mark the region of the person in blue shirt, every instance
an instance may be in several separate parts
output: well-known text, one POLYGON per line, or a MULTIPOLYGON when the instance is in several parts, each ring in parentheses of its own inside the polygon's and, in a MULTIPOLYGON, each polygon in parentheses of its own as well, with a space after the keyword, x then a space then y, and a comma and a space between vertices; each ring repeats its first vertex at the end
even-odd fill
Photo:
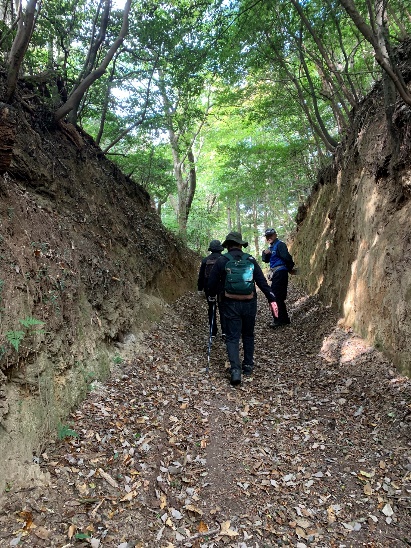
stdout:
POLYGON ((288 274, 294 269, 294 262, 285 243, 278 239, 275 229, 270 228, 265 231, 265 237, 269 247, 262 252, 262 261, 270 264, 270 270, 268 278, 271 282, 271 289, 275 296, 278 308, 278 318, 274 318, 273 322, 269 326, 273 328, 278 328, 287 325, 291 323, 285 302, 287 297, 288 283, 288 274))

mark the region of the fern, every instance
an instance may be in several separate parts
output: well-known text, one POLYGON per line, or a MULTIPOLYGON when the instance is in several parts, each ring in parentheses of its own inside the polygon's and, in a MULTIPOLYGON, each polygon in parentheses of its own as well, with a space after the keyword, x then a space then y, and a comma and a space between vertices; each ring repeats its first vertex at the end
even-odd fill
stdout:
POLYGON ((60 424, 58 428, 58 437, 61 441, 62 440, 69 437, 77 438, 79 437, 78 433, 67 425, 64 425, 60 424))
POLYGON ((5 335, 7 340, 15 349, 18 353, 19 346, 25 334, 24 331, 7 331, 5 335))
POLYGON ((33 317, 27 317, 24 319, 20 319, 19 321, 24 327, 28 328, 39 325, 44 325, 44 322, 37 319, 33 317))

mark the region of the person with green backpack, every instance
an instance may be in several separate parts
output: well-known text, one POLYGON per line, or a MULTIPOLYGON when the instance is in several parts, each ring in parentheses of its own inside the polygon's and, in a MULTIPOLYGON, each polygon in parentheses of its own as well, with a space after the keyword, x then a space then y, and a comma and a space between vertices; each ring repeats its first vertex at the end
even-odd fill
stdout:
POLYGON ((254 364, 254 331, 257 309, 257 302, 256 285, 263 292, 269 303, 274 317, 276 308, 275 295, 271 290, 261 269, 254 257, 243 252, 242 248, 248 246, 248 242, 243 240, 240 232, 230 232, 222 244, 228 251, 217 260, 209 276, 207 291, 210 299, 218 299, 223 301, 226 333, 226 344, 230 368, 230 381, 233 386, 241 384, 242 374, 248 376, 252 375, 254 364), (243 361, 240 360, 240 338, 243 344, 243 361))

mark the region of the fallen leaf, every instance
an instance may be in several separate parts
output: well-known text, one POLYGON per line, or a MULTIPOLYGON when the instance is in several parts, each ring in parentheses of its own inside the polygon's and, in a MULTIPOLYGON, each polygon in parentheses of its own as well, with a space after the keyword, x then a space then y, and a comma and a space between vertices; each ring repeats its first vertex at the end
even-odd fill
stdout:
POLYGON ((170 508, 170 511, 173 518, 178 520, 182 519, 183 515, 177 510, 173 508, 170 508))
POLYGON ((165 494, 161 494, 160 497, 160 509, 164 509, 167 505, 167 499, 165 494))
POLYGON ((208 527, 206 523, 205 522, 201 520, 199 525, 198 527, 198 531, 199 533, 203 533, 208 531, 208 527))
POLYGON ((23 529, 27 530, 31 528, 33 524, 33 517, 31 512, 27 511, 22 511, 18 514, 25 522, 23 529))
POLYGON ((221 524, 221 528, 219 534, 223 536, 234 537, 239 535, 239 533, 238 533, 232 529, 231 528, 231 522, 228 520, 221 524))
POLYGON ((359 531, 361 528, 361 524, 357 522, 351 522, 347 523, 343 523, 344 528, 350 531, 359 531))
POLYGON ((300 538, 306 539, 307 537, 305 530, 300 527, 296 527, 295 531, 296 535, 300 538))
POLYGON ((163 533, 165 529, 165 526, 163 526, 158 532, 156 536, 156 540, 158 541, 161 540, 163 533))
POLYGON ((202 510, 198 508, 193 505, 189 504, 188 504, 183 507, 187 510, 200 515, 203 515, 203 511, 202 510))
POLYGON ((302 527, 300 528, 306 529, 312 525, 310 521, 305 519, 297 519, 296 522, 297 526, 302 527))
POLYGON ((370 483, 367 482, 364 486, 363 490, 365 495, 369 496, 371 495, 373 491, 371 486, 370 483))
POLYGON ((98 471, 100 474, 100 476, 104 478, 108 483, 114 487, 118 488, 118 484, 110 475, 105 472, 100 468, 99 467, 98 471))
POLYGON ((394 513, 390 504, 388 503, 383 507, 382 512, 382 513, 388 517, 391 517, 394 513))
POLYGON ((364 471, 360 471, 359 474, 361 476, 363 476, 367 478, 371 478, 375 476, 375 472, 374 471, 370 473, 364 471))
POLYGON ((42 526, 39 526, 34 532, 35 535, 41 539, 45 540, 48 539, 51 533, 47 529, 42 526))
POLYGON ((334 508, 331 506, 327 508, 327 512, 328 522, 330 524, 335 522, 336 520, 336 514, 334 508))
POLYGON ((136 493, 135 491, 131 491, 125 495, 121 500, 120 498, 120 502, 126 502, 130 501, 135 497, 136 493))
POLYGON ((68 531, 68 538, 71 539, 74 535, 77 528, 74 524, 71 524, 68 531))

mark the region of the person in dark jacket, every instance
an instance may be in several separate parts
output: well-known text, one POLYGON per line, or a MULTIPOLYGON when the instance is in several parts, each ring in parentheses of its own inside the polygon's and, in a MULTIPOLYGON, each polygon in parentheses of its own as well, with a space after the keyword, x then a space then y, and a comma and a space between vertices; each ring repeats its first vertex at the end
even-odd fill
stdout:
POLYGON ((260 267, 254 257, 248 256, 253 265, 252 293, 244 298, 244 295, 235 295, 226 291, 226 265, 233 258, 237 260, 243 257, 242 248, 248 246, 248 242, 243 240, 240 232, 230 232, 222 244, 229 251, 219 258, 210 274, 208 285, 208 291, 210 298, 218 296, 223 300, 226 334, 226 344, 230 368, 230 381, 232 385, 240 385, 242 373, 247 376, 252 375, 254 364, 254 331, 257 309, 257 296, 255 288, 255 283, 266 297, 269 303, 275 303, 275 297, 270 288, 260 267), (240 337, 243 344, 243 360, 241 364, 239 351, 240 337))
POLYGON ((287 325, 291 323, 285 302, 287 297, 288 283, 288 274, 294 269, 294 263, 292 258, 285 243, 278 239, 275 229, 270 228, 265 231, 265 236, 269 247, 262 252, 262 261, 270 264, 269 280, 271 280, 271 289, 275 295, 278 308, 278 318, 274 318, 273 322, 269 326, 273 328, 278 328, 287 325))
POLYGON ((208 306, 208 317, 211 334, 214 338, 217 335, 218 331, 216 311, 218 305, 221 329, 221 336, 224 341, 225 339, 225 331, 223 309, 223 303, 221 302, 216 303, 216 300, 209 300, 209 295, 207 286, 209 276, 217 260, 221 257, 221 253, 224 249, 219 240, 211 240, 208 250, 212 252, 202 259, 198 276, 197 287, 199 295, 205 295, 208 306))

